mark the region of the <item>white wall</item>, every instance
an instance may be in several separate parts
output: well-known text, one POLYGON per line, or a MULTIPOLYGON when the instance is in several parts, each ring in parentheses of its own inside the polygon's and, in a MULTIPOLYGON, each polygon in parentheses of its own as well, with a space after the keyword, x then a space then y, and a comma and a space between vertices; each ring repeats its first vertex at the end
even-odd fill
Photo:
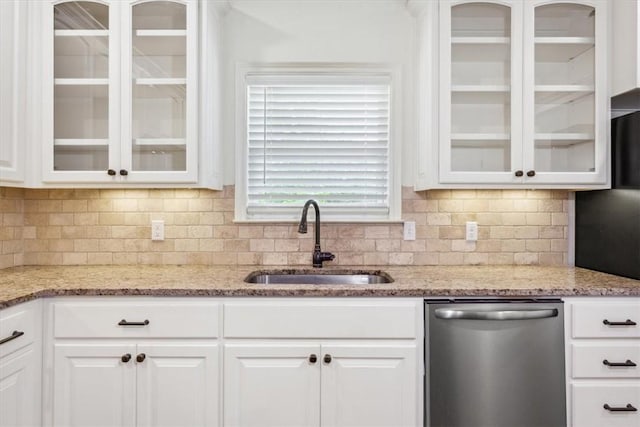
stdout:
POLYGON ((414 34, 415 28, 414 19, 406 8, 403 0, 231 0, 232 8, 223 20, 222 80, 223 84, 222 103, 222 113, 224 152, 224 184, 234 184, 235 132, 234 126, 235 114, 235 68, 237 63, 346 63, 350 64, 371 63, 400 66, 402 71, 402 116, 400 121, 402 153, 402 185, 413 185, 413 143, 415 136, 414 121, 414 34))

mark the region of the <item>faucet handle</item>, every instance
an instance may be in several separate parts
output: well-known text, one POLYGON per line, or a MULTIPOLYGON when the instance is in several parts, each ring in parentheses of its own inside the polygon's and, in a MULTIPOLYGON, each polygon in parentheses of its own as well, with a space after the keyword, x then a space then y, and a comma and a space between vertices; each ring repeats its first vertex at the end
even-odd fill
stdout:
POLYGON ((331 261, 335 259, 335 255, 333 253, 327 252, 321 252, 320 256, 322 261, 331 261))

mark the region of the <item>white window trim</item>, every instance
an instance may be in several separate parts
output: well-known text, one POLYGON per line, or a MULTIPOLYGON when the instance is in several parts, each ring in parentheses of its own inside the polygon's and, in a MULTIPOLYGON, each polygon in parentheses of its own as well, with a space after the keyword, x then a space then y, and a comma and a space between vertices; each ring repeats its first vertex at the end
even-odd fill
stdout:
POLYGON ((344 212, 344 214, 332 214, 323 212, 322 218, 323 222, 356 222, 370 223, 399 222, 401 217, 401 152, 402 130, 402 87, 400 66, 381 64, 335 64, 317 63, 303 64, 269 63, 240 63, 236 65, 235 88, 235 216, 235 222, 298 222, 299 212, 294 215, 261 219, 249 218, 247 214, 247 165, 246 161, 248 153, 246 134, 247 123, 246 110, 248 80, 254 76, 283 75, 289 73, 295 75, 321 76, 368 77, 388 77, 390 86, 389 151, 389 213, 386 219, 367 217, 367 212, 344 212))

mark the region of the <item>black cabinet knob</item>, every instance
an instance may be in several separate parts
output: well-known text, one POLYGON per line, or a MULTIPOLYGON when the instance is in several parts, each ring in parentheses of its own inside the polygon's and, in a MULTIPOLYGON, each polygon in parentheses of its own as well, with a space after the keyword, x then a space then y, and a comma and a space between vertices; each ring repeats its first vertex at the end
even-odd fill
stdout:
POLYGON ((534 175, 536 174, 534 170, 531 170, 527 172, 527 176, 530 177, 536 176, 534 175))
POLYGON ((146 355, 143 353, 141 353, 137 355, 136 360, 139 363, 143 362, 146 358, 146 355))
POLYGON ((327 364, 331 363, 332 359, 332 356, 330 354, 326 354, 324 357, 324 363, 328 363, 327 364))
POLYGON ((125 363, 129 362, 131 359, 131 354, 127 353, 128 354, 124 354, 121 358, 121 361, 125 363))
POLYGON ((124 169, 121 169, 119 172, 121 176, 126 176, 128 175, 128 171, 124 169))
POLYGON ((112 169, 110 169, 107 171, 108 175, 113 176, 117 175, 116 174, 116 171, 112 169))
POLYGON ((515 172, 515 176, 518 177, 522 177, 524 174, 522 170, 518 170, 516 171, 515 172))
POLYGON ((312 363, 312 364, 317 362, 317 355, 315 354, 311 354, 309 357, 309 362, 312 363))

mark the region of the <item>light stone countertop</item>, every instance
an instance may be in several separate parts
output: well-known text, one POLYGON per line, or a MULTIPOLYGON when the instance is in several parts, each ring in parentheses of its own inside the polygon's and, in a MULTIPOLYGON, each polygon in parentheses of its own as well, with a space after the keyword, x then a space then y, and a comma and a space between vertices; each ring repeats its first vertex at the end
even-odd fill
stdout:
POLYGON ((236 266, 161 266, 133 265, 129 266, 43 266, 21 267, 0 270, 0 309, 40 297, 79 295, 106 295, 119 296, 136 295, 159 296, 250 296, 283 297, 293 296, 326 297, 431 297, 478 296, 542 297, 547 296, 640 296, 640 281, 580 268, 531 266, 402 266, 336 267, 317 269, 313 272, 329 273, 333 271, 384 271, 394 279, 394 283, 370 285, 280 285, 248 284, 242 280, 253 270, 284 270, 292 267, 236 266))

